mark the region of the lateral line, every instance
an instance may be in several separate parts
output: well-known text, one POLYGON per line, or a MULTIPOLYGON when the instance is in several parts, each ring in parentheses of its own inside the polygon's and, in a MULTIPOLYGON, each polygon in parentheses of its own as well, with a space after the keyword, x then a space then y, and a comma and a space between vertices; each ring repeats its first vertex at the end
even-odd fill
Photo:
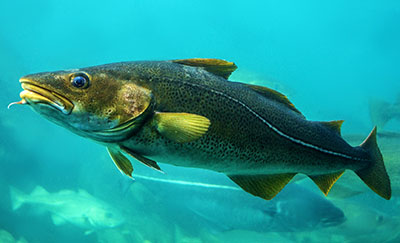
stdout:
POLYGON ((360 161, 367 161, 364 159, 360 158, 351 156, 341 153, 328 150, 317 146, 312 144, 307 143, 299 139, 294 138, 286 134, 275 127, 256 112, 249 107, 244 103, 239 100, 228 95, 222 92, 197 84, 192 83, 184 82, 181 81, 181 83, 191 86, 200 88, 221 96, 233 101, 242 106, 259 119, 266 125, 276 133, 281 136, 293 142, 309 148, 311 148, 324 153, 333 155, 349 159, 360 161))

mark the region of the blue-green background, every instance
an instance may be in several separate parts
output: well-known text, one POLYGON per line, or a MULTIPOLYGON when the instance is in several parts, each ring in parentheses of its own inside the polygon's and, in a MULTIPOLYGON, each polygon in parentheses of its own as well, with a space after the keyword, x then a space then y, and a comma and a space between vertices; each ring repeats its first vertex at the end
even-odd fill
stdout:
MULTIPOLYGON (((96 233, 85 236, 82 229, 72 226, 53 226, 48 216, 31 214, 34 208, 11 211, 9 195, 9 185, 29 193, 38 184, 53 192, 63 189, 84 189, 125 213, 127 221, 132 221, 141 226, 127 230, 140 232, 148 242, 179 242, 188 241, 207 242, 212 238, 219 242, 235 239, 239 242, 255 242, 276 240, 322 242, 325 234, 318 230, 278 233, 273 230, 263 233, 240 229, 221 231, 214 229, 213 225, 193 225, 198 231, 176 235, 176 228, 184 228, 174 221, 175 211, 160 198, 148 207, 138 208, 137 196, 141 193, 126 189, 147 181, 138 180, 132 185, 122 179, 103 147, 73 134, 49 122, 26 107, 14 106, 7 111, 8 103, 19 100, 20 87, 18 78, 29 73, 89 66, 120 61, 141 60, 161 60, 199 57, 220 58, 235 62, 239 68, 232 76, 232 80, 268 86, 287 94, 293 103, 311 120, 345 120, 343 134, 357 134, 364 138, 373 127, 367 104, 372 97, 392 103, 396 102, 400 89, 400 1, 387 1, 271 1, 251 0, 247 1, 175 0, 134 0, 96 1, 68 0, 14 1, 4 0, 0 3, 0 194, 0 229, 5 229, 16 238, 23 237, 29 242, 107 242, 96 233)), ((361 224, 357 229, 338 226, 327 232, 338 234, 338 239, 357 242, 362 234, 372 234, 379 230, 371 242, 396 241, 400 222, 397 196, 388 202, 376 196, 363 187, 364 192, 361 198, 338 199, 338 205, 362 204, 364 214, 358 213, 359 222, 372 221, 365 214, 385 217, 384 223, 361 224), (382 235, 391 235, 390 240, 382 235)), ((220 174, 161 165, 167 173, 167 178, 184 178, 199 181, 228 183, 220 174)), ((397 144, 390 147, 391 163, 399 163, 393 156, 400 159, 397 144)), ((385 127, 386 131, 399 132, 399 122, 392 120, 385 127)), ((149 175, 154 172, 135 163, 136 172, 149 175)), ((129 242, 142 241, 132 236, 128 237, 124 228, 124 237, 129 242)), ((321 196, 316 187, 310 183, 305 187, 321 196)), ((191 193, 190 188, 185 188, 181 193, 191 193)), ((156 186, 163 191, 163 183, 156 186)), ((156 199, 158 193, 152 191, 156 199)))

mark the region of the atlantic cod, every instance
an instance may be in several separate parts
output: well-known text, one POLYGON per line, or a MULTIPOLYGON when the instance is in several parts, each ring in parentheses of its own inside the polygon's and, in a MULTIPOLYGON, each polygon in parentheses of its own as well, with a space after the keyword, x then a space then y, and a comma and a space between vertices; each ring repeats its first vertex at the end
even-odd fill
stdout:
POLYGON ((94 197, 84 190, 81 189, 77 192, 70 190, 64 190, 54 193, 50 193, 40 186, 36 186, 34 190, 30 194, 26 194, 13 187, 10 187, 10 195, 13 211, 18 210, 22 205, 29 204, 34 206, 33 208, 40 212, 47 212, 51 214, 51 218, 54 224, 58 226, 67 223, 67 222, 86 230, 85 234, 93 233, 93 231, 116 227, 122 224, 124 221, 123 215, 118 211, 103 201, 94 197))
POLYGON ((172 179, 168 175, 166 180, 161 175, 157 177, 135 175, 139 184, 134 184, 131 191, 135 191, 143 183, 148 192, 142 202, 149 208, 155 207, 162 198, 163 207, 168 209, 167 218, 171 217, 170 223, 176 222, 188 230, 195 230, 192 225, 203 225, 218 231, 225 231, 242 229, 258 232, 290 232, 313 231, 342 224, 346 219, 342 211, 328 200, 296 183, 290 183, 275 197, 270 202, 257 197, 251 196, 236 186, 225 183, 212 184, 178 179, 172 179))
POLYGON ((195 58, 165 61, 140 61, 115 63, 78 69, 39 73, 25 76, 20 79, 24 91, 20 92, 21 101, 10 104, 28 104, 36 111, 48 119, 80 135, 94 140, 106 146, 114 162, 121 172, 131 177, 133 170, 131 163, 123 154, 127 154, 144 164, 159 171, 158 162, 179 166, 203 168, 223 173, 247 192, 268 200, 272 198, 298 173, 306 174, 315 182, 325 195, 346 169, 353 170, 372 190, 385 199, 390 199, 391 195, 390 181, 383 162, 382 156, 376 142, 376 127, 360 146, 352 147, 340 136, 340 128, 343 121, 319 122, 307 120, 283 94, 266 87, 228 81, 230 74, 237 68, 235 64, 224 60, 195 58))

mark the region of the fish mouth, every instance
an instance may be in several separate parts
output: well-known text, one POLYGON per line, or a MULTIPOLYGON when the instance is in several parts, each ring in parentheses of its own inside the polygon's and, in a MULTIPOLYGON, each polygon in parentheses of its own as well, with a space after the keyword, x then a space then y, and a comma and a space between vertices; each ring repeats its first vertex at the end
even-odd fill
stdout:
POLYGON ((50 90, 42 87, 34 83, 30 80, 24 79, 20 79, 21 86, 24 90, 20 93, 20 97, 22 100, 20 104, 26 104, 24 103, 33 104, 43 104, 48 105, 58 110, 67 115, 71 113, 73 108, 74 108, 74 104, 68 99, 60 94, 50 90))
POLYGON ((344 215, 344 214, 335 218, 322 218, 321 222, 324 228, 325 227, 330 227, 339 225, 346 221, 346 219, 344 215))

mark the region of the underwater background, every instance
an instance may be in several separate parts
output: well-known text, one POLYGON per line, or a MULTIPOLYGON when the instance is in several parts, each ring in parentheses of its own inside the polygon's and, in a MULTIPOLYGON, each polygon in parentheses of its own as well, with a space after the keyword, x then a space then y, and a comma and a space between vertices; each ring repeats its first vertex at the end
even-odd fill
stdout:
POLYGON ((136 0, 95 1, 69 0, 12 1, 2 0, 0 7, 0 242, 274 242, 400 242, 400 27, 400 1, 315 1, 284 1, 136 0), (360 144, 374 126, 378 125, 378 140, 392 184, 393 198, 387 201, 374 194, 353 172, 347 171, 334 186, 329 196, 325 197, 310 179, 299 176, 271 201, 264 201, 240 190, 222 174, 198 169, 180 168, 164 164, 160 165, 167 174, 162 174, 134 162, 134 181, 127 178, 116 169, 103 146, 80 137, 48 121, 24 106, 6 107, 11 102, 18 101, 21 89, 18 79, 24 75, 37 72, 76 68, 121 61, 182 59, 196 57, 219 58, 235 62, 238 67, 229 80, 268 86, 285 94, 308 119, 320 121, 345 120, 342 130, 343 137, 354 146, 360 144))

